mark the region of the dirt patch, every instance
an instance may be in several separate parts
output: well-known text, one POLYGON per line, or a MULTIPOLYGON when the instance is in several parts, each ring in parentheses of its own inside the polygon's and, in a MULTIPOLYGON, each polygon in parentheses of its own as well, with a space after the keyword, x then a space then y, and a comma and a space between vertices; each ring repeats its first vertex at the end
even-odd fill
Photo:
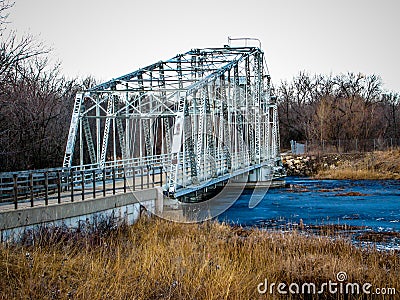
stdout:
POLYGON ((343 188, 335 188, 333 189, 321 189, 317 191, 321 193, 334 192, 342 191, 345 189, 343 188))
POLYGON ((297 185, 291 184, 288 189, 288 192, 291 193, 300 193, 309 192, 309 189, 306 187, 301 185, 297 185))
POLYGON ((359 241, 370 242, 386 242, 391 240, 395 238, 400 238, 400 233, 398 232, 364 232, 354 238, 359 241))
POLYGON ((346 232, 362 230, 364 230, 367 228, 364 226, 356 226, 343 224, 328 224, 324 225, 306 225, 305 228, 312 231, 321 233, 326 234, 336 234, 336 233, 345 231, 346 232))
POLYGON ((349 192, 345 193, 338 193, 333 196, 370 196, 370 194, 365 194, 358 192, 349 192))

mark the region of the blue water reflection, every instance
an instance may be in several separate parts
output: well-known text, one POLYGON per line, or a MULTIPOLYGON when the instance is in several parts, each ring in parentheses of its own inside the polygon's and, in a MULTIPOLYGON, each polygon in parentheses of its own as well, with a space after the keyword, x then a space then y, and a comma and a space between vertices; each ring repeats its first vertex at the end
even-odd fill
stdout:
POLYGON ((365 226, 375 231, 400 231, 400 181, 395 180, 315 180, 304 178, 289 177, 285 180, 291 186, 287 188, 270 189, 258 206, 252 209, 247 208, 251 194, 250 190, 245 191, 232 207, 218 217, 219 220, 244 226, 253 226, 272 227, 284 224, 297 224, 302 220, 305 225, 320 225, 333 224, 359 226, 365 226))

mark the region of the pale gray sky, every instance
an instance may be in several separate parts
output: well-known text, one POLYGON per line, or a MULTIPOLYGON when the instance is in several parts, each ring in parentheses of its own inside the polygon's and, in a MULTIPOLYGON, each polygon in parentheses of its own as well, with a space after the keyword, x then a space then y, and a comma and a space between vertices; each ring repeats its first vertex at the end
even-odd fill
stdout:
POLYGON ((16 28, 19 34, 28 33, 39 35, 42 40, 53 48, 55 56, 62 62, 63 72, 70 77, 91 75, 102 80, 114 78, 160 60, 166 59, 194 48, 219 47, 227 43, 227 37, 257 37, 262 40, 262 45, 273 81, 276 85, 282 80, 289 80, 303 70, 315 73, 333 74, 350 71, 381 75, 386 89, 400 91, 400 82, 397 73, 400 68, 400 16, 400 1, 396 0, 263 0, 198 0, 171 0, 159 1, 115 0, 111 1, 99 0, 16 0, 10 15, 11 27, 16 28))

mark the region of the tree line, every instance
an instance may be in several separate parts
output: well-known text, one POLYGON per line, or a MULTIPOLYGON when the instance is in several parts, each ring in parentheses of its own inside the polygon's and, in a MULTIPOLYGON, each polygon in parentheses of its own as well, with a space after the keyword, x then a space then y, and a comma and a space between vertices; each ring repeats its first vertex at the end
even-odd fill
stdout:
POLYGON ((400 139, 399 129, 400 113, 400 97, 398 93, 385 91, 380 77, 376 75, 366 75, 359 73, 351 73, 334 75, 311 75, 305 72, 301 72, 290 82, 285 81, 274 88, 277 96, 280 126, 281 146, 288 148, 291 140, 301 141, 346 140, 361 140, 385 138, 400 139))
POLYGON ((9 10, 14 4, 6 0, 0 0, 0 171, 8 171, 28 169, 37 169, 61 166, 63 158, 69 127, 74 97, 77 91, 85 84, 85 80, 67 79, 61 73, 60 63, 53 63, 50 49, 32 35, 18 36, 16 32, 7 30, 7 18, 9 10))

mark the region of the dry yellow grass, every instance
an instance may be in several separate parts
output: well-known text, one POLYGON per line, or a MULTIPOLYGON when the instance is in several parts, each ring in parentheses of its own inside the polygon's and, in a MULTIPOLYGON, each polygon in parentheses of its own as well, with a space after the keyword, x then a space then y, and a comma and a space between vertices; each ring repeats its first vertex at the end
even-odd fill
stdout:
MULTIPOLYGON (((50 241, 42 240, 34 246, 0 247, 0 299, 7 299, 265 299, 266 295, 260 295, 257 291, 257 285, 266 278, 270 282, 297 283, 312 282, 316 285, 331 281, 336 281, 336 274, 341 271, 348 273, 348 281, 361 283, 370 282, 373 287, 393 287, 400 292, 400 263, 399 255, 395 253, 383 253, 373 250, 360 250, 344 240, 335 240, 325 237, 307 237, 295 232, 290 233, 268 232, 254 229, 249 231, 217 223, 189 224, 179 224, 157 219, 142 220, 130 227, 124 227, 105 236, 93 236, 63 239, 58 236, 50 241)), ((314 299, 346 299, 344 295, 333 295, 326 293, 319 295, 312 295, 314 299)), ((307 296, 295 295, 291 299, 307 299, 307 296)), ((274 299, 278 298, 279 294, 275 290, 274 299)), ((362 299, 378 299, 371 296, 362 299)), ((282 299, 288 299, 289 294, 282 299)))
POLYGON ((375 171, 371 170, 365 170, 343 169, 335 169, 331 170, 323 170, 318 172, 313 178, 320 179, 341 179, 362 180, 371 180, 394 179, 400 179, 400 175, 375 171))
POLYGON ((350 160, 339 160, 338 165, 331 169, 331 167, 319 170, 317 174, 314 177, 318 179, 351 179, 355 180, 362 179, 400 179, 400 150, 393 150, 389 151, 377 151, 368 153, 364 156, 350 160))

